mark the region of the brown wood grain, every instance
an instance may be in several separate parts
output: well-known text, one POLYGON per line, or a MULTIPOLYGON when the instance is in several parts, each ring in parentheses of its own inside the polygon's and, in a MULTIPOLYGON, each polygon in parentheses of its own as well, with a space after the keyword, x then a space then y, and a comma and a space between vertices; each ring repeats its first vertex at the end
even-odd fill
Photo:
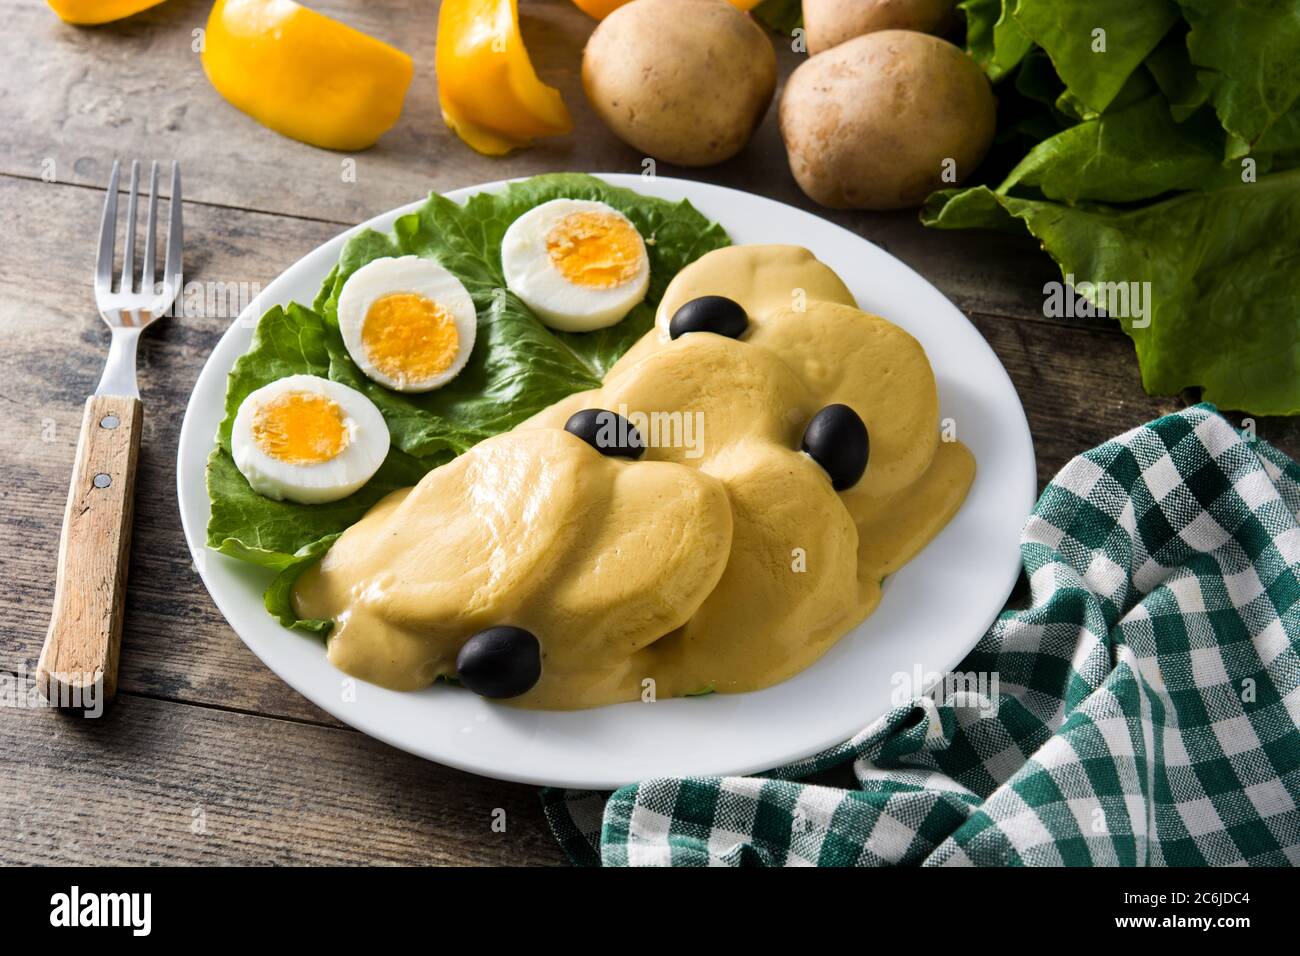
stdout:
POLYGON ((111 701, 116 693, 120 638, 127 582, 134 499, 134 487, 141 428, 141 402, 135 397, 95 395, 86 400, 61 531, 51 621, 37 666, 37 681, 49 700, 63 705, 82 704, 87 694, 111 701))
MULTIPOLYGON (((186 278, 206 283, 262 285, 341 228, 429 192, 549 170, 641 171, 641 158, 601 128, 582 98, 577 65, 591 23, 566 0, 523 0, 524 31, 541 75, 561 88, 575 116, 575 135, 497 161, 480 157, 459 144, 440 123, 431 68, 436 5, 407 0, 331 0, 313 5, 401 46, 417 58, 417 75, 400 123, 375 149, 352 158, 281 139, 230 108, 208 86, 189 43, 210 7, 206 0, 172 0, 130 20, 96 29, 69 28, 32 0, 0 0, 8 28, 0 33, 0 206, 6 213, 6 267, 0 271, 0 405, 6 413, 0 452, 0 671, 30 671, 36 664, 52 606, 60 526, 84 397, 95 388, 109 338, 95 311, 89 278, 103 186, 113 158, 181 158, 186 175, 186 278), (356 159, 356 183, 339 175, 346 159, 356 159)), ((182 536, 175 494, 175 458, 181 418, 200 367, 234 315, 218 306, 153 324, 140 343, 140 381, 144 412, 117 702, 101 721, 0 708, 0 829, 17 835, 0 852, 8 862, 557 862, 532 789, 496 783, 420 762, 343 727, 280 682, 232 633, 202 587, 182 536), (492 834, 486 820, 496 806, 508 811, 508 835, 492 834), (206 834, 192 832, 196 808, 206 821, 206 834)), ((1040 485, 1073 455, 1152 417, 1181 407, 1196 396, 1150 397, 1142 391, 1131 341, 1108 321, 1045 319, 1042 286, 1058 272, 1033 241, 993 234, 935 232, 921 228, 914 213, 819 213, 911 264, 966 311, 1003 361, 1025 405, 1036 447, 1040 485)), ((709 170, 658 170, 751 191, 815 211, 791 180, 771 114, 737 159, 709 170)), ((1257 433, 1293 455, 1300 453, 1300 421, 1260 418, 1257 433)), ((783 77, 798 59, 782 50, 783 77)))
MULTIPOLYGON (((10 424, 0 431, 0 613, 3 620, 0 668, 34 670, 51 609, 62 507, 73 462, 84 398, 95 388, 108 350, 109 332, 95 310, 90 280, 102 194, 89 189, 0 176, 0 204, 9 211, 11 227, 25 240, 6 249, 8 267, 0 273, 0 324, 6 348, 0 350, 0 378, 9 384, 0 394, 10 424)), ((233 318, 219 301, 215 311, 157 320, 141 335, 138 374, 144 413, 136 486, 136 511, 119 680, 121 690, 330 723, 335 721, 282 684, 265 679, 266 670, 232 633, 205 593, 182 537, 175 488, 175 457, 183 408, 207 354, 233 318)), ((205 283, 265 285, 285 266, 339 231, 336 225, 186 203, 186 276, 205 283)))
MULTIPOLYGON (((33 0, 0 0, 8 28, 0 33, 0 63, 23 64, 23 93, 4 102, 6 132, 0 136, 0 172, 32 178, 52 175, 61 182, 104 187, 114 158, 179 159, 185 169, 186 198, 230 207, 282 213, 350 225, 429 193, 548 171, 643 172, 644 157, 607 132, 588 105, 580 81, 581 50, 595 23, 567 0, 521 0, 522 32, 540 76, 562 91, 575 123, 574 133, 501 158, 483 158, 462 144, 441 122, 432 66, 438 4, 403 0, 329 0, 312 6, 399 46, 415 58, 416 71, 400 121, 371 149, 354 155, 325 151, 273 134, 226 103, 211 87, 192 48, 191 31, 203 26, 211 0, 171 0, 128 20, 92 29, 68 27, 33 0), (355 181, 344 181, 344 163, 355 172, 355 181)), ((820 209, 800 192, 790 173, 772 107, 747 148, 734 159, 714 167, 687 169, 659 163, 655 172, 753 191, 815 212, 875 242, 922 272, 962 307, 1010 315, 1041 308, 1041 285, 1057 273, 1030 238, 923 230, 913 211, 869 215, 820 209)), ((782 82, 803 58, 777 42, 782 82)))
POLYGON ((5 864, 462 864, 556 864, 564 859, 545 826, 535 788, 504 783, 447 769, 402 753, 352 731, 141 698, 123 693, 102 718, 88 719, 37 709, 0 709, 0 863, 5 864))

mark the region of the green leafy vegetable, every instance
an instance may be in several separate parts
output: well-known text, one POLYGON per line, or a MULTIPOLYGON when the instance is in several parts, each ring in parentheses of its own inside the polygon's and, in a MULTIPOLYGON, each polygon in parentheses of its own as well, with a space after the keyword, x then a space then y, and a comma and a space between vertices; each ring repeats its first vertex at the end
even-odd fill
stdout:
POLYGON ((1291 112, 1300 98, 1300 14, 1293 0, 1177 0, 1191 28, 1186 40, 1192 62, 1213 75, 1213 103, 1223 125, 1232 137, 1229 160, 1249 154, 1271 128, 1291 112))
POLYGON ((209 456, 206 477, 212 511, 207 530, 208 546, 228 555, 276 570, 286 568, 319 538, 342 530, 359 520, 374 504, 391 492, 415 484, 437 462, 419 461, 392 447, 385 461, 366 485, 352 495, 330 504, 304 505, 266 498, 253 491, 237 468, 228 449, 218 446, 209 456))
POLYGON ((324 636, 332 629, 333 622, 329 620, 298 618, 293 608, 291 598, 293 586, 300 574, 321 558, 338 537, 338 532, 321 538, 302 549, 291 561, 281 569, 264 594, 264 604, 268 612, 275 616, 283 626, 295 628, 324 636))
POLYGON ((771 30, 788 36, 793 34, 796 29, 802 26, 802 0, 763 0, 750 11, 757 21, 771 30))
POLYGON ((237 360, 228 378, 224 419, 218 429, 217 444, 210 455, 206 475, 211 511, 207 532, 208 545, 226 554, 277 570, 292 564, 295 555, 323 536, 336 532, 355 522, 385 494, 418 481, 437 461, 421 461, 394 447, 372 479, 352 496, 325 505, 305 505, 269 499, 253 491, 236 467, 231 453, 230 436, 235 414, 246 395, 273 380, 298 373, 329 377, 331 363, 329 339, 335 334, 315 312, 292 303, 287 308, 273 307, 259 321, 250 350, 237 360))
POLYGON ((1072 203, 1088 200, 1121 203, 1149 199, 1173 190, 1196 189, 1240 183, 1240 175, 1221 165, 1223 135, 1211 117, 1201 116, 1199 122, 1175 123, 1163 96, 1154 93, 1133 104, 1071 127, 1038 144, 1009 175, 998 191, 1006 193, 1020 186, 1037 188, 1047 198, 1072 203))
POLYGON ((1182 122, 1199 110, 1208 100, 1213 88, 1213 79, 1208 72, 1197 69, 1191 60, 1187 45, 1187 30, 1185 25, 1175 25, 1148 57, 1145 64, 1169 103, 1171 116, 1177 122, 1182 122))
POLYGON ((424 394, 396 393, 364 377, 348 357, 338 334, 330 336, 330 376, 366 394, 387 418, 395 445, 418 458, 443 453, 459 454, 486 437, 500 433, 573 392, 598 386, 608 368, 653 325, 654 310, 667 284, 684 264, 727 242, 725 233, 688 205, 647 199, 629 190, 612 187, 590 176, 558 173, 512 184, 501 193, 475 195, 463 207, 441 196, 432 196, 419 212, 399 219, 392 235, 364 232, 345 245, 327 295, 320 302, 322 316, 331 327, 337 327, 337 300, 345 281, 361 266, 383 256, 417 255, 436 260, 462 280, 479 310, 479 343, 464 371, 443 388, 424 394), (652 281, 646 299, 616 326, 590 333, 557 333, 547 328, 514 296, 506 291, 499 250, 506 229, 522 213, 556 197, 604 201, 629 217, 648 242, 652 281))
POLYGON ((980 184, 934 193, 922 211, 922 222, 940 228, 991 228, 1032 233, 1085 298, 1099 309, 1121 306, 1114 317, 1134 340, 1146 390, 1161 394, 1199 386, 1206 401, 1259 414, 1300 414, 1300 155, 1300 22, 1293 0, 1176 0, 965 0, 968 50, 998 85, 999 132, 980 184), (1003 162, 1006 151, 1016 144, 1027 150, 1014 165, 1003 162))
MULTIPOLYGON (((1099 206, 1076 207, 1012 197, 984 188, 935 194, 923 212, 923 222, 948 228, 1008 225, 1012 217, 1025 223, 1067 274, 1091 282, 1123 282, 1132 292, 1132 283, 1149 283, 1149 299, 1140 307, 1146 314, 1120 319, 1135 343, 1146 389, 1154 393, 1174 393, 1191 381, 1204 386, 1203 400, 1225 407, 1247 407, 1261 414, 1294 414, 1300 411, 1296 382, 1300 367, 1300 322, 1295 314, 1300 288, 1300 169, 1260 181, 1208 192, 1186 192, 1159 203, 1125 211, 1099 206), (1242 235, 1269 238, 1243 257, 1242 235)), ((1093 291, 1084 296, 1097 305, 1104 304, 1093 291)))
POLYGON ((1089 0, 1085 3, 1056 0, 1016 0, 1013 17, 1026 36, 1046 51, 1067 89, 1086 108, 1085 116, 1104 111, 1124 86, 1130 76, 1154 49, 1178 17, 1178 8, 1169 0, 1089 0))
POLYGON ((1013 16, 1016 0, 967 0, 959 5, 967 18, 967 47, 970 54, 985 70, 991 80, 997 81, 1011 73, 1031 50, 1033 43, 1013 16))
POLYGON ((688 204, 649 198, 580 174, 553 174, 514 183, 499 192, 478 194, 462 206, 435 194, 417 212, 398 219, 392 234, 364 231, 347 244, 311 308, 296 303, 268 310, 259 321, 250 350, 237 361, 228 379, 224 416, 206 472, 212 512, 206 533, 210 548, 281 572, 266 593, 266 607, 284 623, 322 632, 329 622, 297 622, 288 599, 293 580, 324 553, 333 539, 390 492, 416 483, 426 472, 572 393, 598 386, 609 367, 653 324, 654 311, 670 279, 694 258, 729 243, 724 231, 688 204), (235 466, 230 449, 231 426, 240 404, 254 389, 291 374, 314 374, 342 382, 369 396, 385 417, 393 442, 388 456, 372 479, 353 495, 328 505, 303 505, 268 499, 254 492, 235 466), (554 333, 505 288, 498 247, 506 229, 521 213, 553 198, 602 200, 627 215, 646 239, 652 276, 647 299, 616 326, 590 333, 554 333), (337 327, 337 299, 344 282, 357 269, 375 258, 413 254, 437 260, 464 282, 478 309, 478 336, 466 369, 443 389, 420 395, 392 392, 364 377, 348 356, 337 327))

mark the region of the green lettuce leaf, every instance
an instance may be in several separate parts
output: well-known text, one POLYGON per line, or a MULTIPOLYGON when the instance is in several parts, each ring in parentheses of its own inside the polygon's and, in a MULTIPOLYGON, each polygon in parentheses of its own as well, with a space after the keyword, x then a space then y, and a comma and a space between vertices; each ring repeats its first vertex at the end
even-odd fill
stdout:
POLYGON ((231 429, 239 406, 251 392, 273 380, 295 374, 327 375, 329 368, 328 329, 318 314, 294 302, 285 307, 273 306, 259 319, 249 350, 237 359, 228 377, 224 408, 225 415, 219 427, 217 438, 218 445, 229 452, 231 429))
POLYGON ((1191 28, 1186 39, 1191 61, 1212 74, 1212 102, 1225 129, 1232 135, 1228 158, 1235 159, 1250 153, 1270 129, 1292 111, 1300 99, 1300 14, 1294 0, 1177 0, 1191 28))
POLYGON ((1037 144, 1009 175, 997 192, 1013 194, 1017 187, 1032 187, 1047 198, 1073 204, 1083 201, 1126 203, 1152 198, 1176 190, 1212 188, 1240 183, 1240 171, 1222 166, 1223 134, 1212 116, 1204 112, 1183 124, 1175 123, 1165 97, 1154 93, 1137 102, 1068 128, 1037 144))
POLYGON ((993 149, 966 189, 947 189, 929 197, 921 221, 938 228, 987 228, 1033 234, 1101 315, 1112 291, 1151 288, 1144 316, 1118 309, 1122 327, 1133 338, 1147 391, 1165 394, 1200 385, 1207 401, 1260 414, 1300 413, 1300 358, 1297 354, 1297 181, 1290 171, 1300 168, 1300 20, 1293 0, 965 0, 968 51, 994 79, 1015 76, 998 87, 998 130, 993 149))
POLYGON ((1013 17, 1025 35, 1046 51, 1074 102, 1081 105, 1081 116, 1097 115, 1104 111, 1178 18, 1178 7, 1169 0, 1089 0, 1085 2, 1064 2, 1060 0, 1016 0, 1013 17), (1093 32, 1104 31, 1104 51, 1096 49, 1100 44, 1093 32))
POLYGON ((966 0, 958 5, 966 17, 966 44, 968 52, 985 71, 991 81, 997 82, 1012 72, 1032 48, 1033 43, 1013 15, 1017 0, 966 0))
POLYGON ((1171 114, 1175 121, 1181 122, 1191 116, 1207 103, 1214 87, 1214 78, 1209 72, 1199 69, 1192 63, 1187 46, 1187 27, 1181 22, 1170 30, 1147 58, 1145 65, 1169 103, 1171 114))
POLYGON ((264 607, 284 626, 307 631, 324 637, 332 628, 334 622, 327 619, 306 619, 298 617, 292 605, 292 589, 298 577, 323 556, 340 534, 336 533, 325 536, 308 545, 295 554, 291 562, 282 567, 264 594, 264 607))
POLYGON ((688 205, 648 199, 630 190, 610 186, 591 176, 554 174, 514 183, 500 193, 475 195, 463 207, 436 194, 417 212, 397 220, 393 235, 364 232, 346 244, 336 269, 327 282, 330 291, 318 300, 325 322, 336 328, 338 295, 347 279, 361 266, 383 256, 417 255, 436 260, 462 280, 479 310, 479 341, 465 370, 444 388, 421 394, 393 392, 365 378, 350 360, 337 333, 330 337, 329 376, 366 394, 384 414, 396 445, 416 457, 462 452, 488 436, 498 434, 575 391, 597 387, 610 366, 653 325, 654 311, 669 281, 686 263, 728 242, 725 233, 688 205), (651 264, 651 283, 646 299, 614 327, 589 333, 563 333, 550 330, 506 289, 500 261, 500 243, 508 226, 522 213, 551 199, 568 197, 604 201, 629 217, 647 241, 651 264))
POLYGON ((350 496, 328 504, 310 505, 274 501, 252 491, 226 448, 218 446, 210 453, 205 477, 213 511, 207 528, 207 545, 230 556, 276 570, 288 567, 321 537, 339 532, 357 521, 377 502, 391 492, 415 484, 432 466, 391 447, 385 461, 366 485, 350 496))
POLYGON ((228 378, 223 420, 206 471, 212 512, 207 531, 208 545, 221 552, 280 572, 264 597, 269 611, 287 624, 323 632, 325 622, 296 622, 288 598, 293 580, 324 553, 333 539, 390 492, 417 483, 429 470, 574 392, 596 387, 610 366, 653 324, 654 311, 670 279, 694 258, 729 243, 726 233, 688 204, 649 198, 585 175, 553 174, 511 184, 499 192, 478 194, 462 206, 434 194, 418 211, 397 220, 392 234, 365 231, 349 241, 310 309, 297 303, 269 309, 260 319, 248 352, 237 360, 228 378), (310 505, 273 501, 254 492, 235 466, 230 449, 231 426, 240 404, 254 389, 291 374, 314 374, 347 384, 370 397, 385 417, 393 441, 387 458, 370 481, 353 495, 332 504, 310 505), (646 239, 652 277, 646 300, 614 327, 590 333, 559 333, 549 329, 504 287, 498 247, 507 227, 522 213, 547 200, 565 197, 601 200, 625 213, 646 239), (412 254, 435 259, 459 277, 469 290, 478 311, 478 336, 466 369, 447 387, 424 395, 394 393, 366 379, 348 356, 337 328, 337 297, 348 276, 374 258, 412 254))
MULTIPOLYGON (((1300 276, 1296 250, 1300 248, 1300 169, 1208 192, 1188 191, 1159 202, 1130 209, 1085 205, 1077 207, 1011 196, 984 187, 935 193, 922 212, 923 223, 941 228, 1028 228, 1060 266, 1062 273, 1080 283, 1150 283, 1143 320, 1116 316, 1136 346, 1144 386, 1150 393, 1169 394, 1193 384, 1203 388, 1203 399, 1224 408, 1243 409, 1266 416, 1300 413, 1300 322, 1296 318, 1296 303, 1300 301, 1300 276)), ((1096 294, 1087 296, 1096 305, 1102 304, 1096 294)))
POLYGON ((751 11, 751 15, 762 25, 773 31, 788 36, 793 34, 796 29, 802 26, 802 0, 762 0, 751 11))

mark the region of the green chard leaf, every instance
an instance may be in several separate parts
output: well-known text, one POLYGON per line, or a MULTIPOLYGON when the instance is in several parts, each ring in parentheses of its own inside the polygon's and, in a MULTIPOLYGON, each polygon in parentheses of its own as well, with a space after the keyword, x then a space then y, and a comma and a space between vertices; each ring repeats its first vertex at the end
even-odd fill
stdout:
POLYGON ((264 596, 268 610, 286 624, 324 634, 329 622, 297 621, 289 600, 293 580, 327 550, 331 542, 385 495, 418 482, 430 470, 572 393, 598 386, 606 371, 653 323, 654 311, 671 277, 700 255, 730 243, 724 231, 689 205, 645 197, 586 175, 554 174, 510 184, 499 192, 474 195, 463 207, 435 194, 416 212, 398 219, 391 235, 366 230, 348 242, 311 308, 296 303, 268 310, 260 320, 248 352, 236 361, 228 380, 224 417, 206 472, 212 512, 207 531, 208 546, 227 554, 280 572, 264 596), (231 426, 240 404, 254 389, 291 374, 313 374, 342 382, 369 396, 385 417, 392 439, 389 455, 371 480, 352 496, 327 505, 302 505, 268 499, 254 492, 235 466, 230 449, 231 426), (555 197, 602 200, 627 215, 646 239, 652 278, 646 300, 616 326, 590 333, 558 333, 547 328, 521 301, 505 291, 498 247, 506 229, 521 213, 555 197), (478 332, 472 357, 463 372, 443 389, 421 395, 392 392, 365 378, 348 355, 337 326, 338 294, 350 274, 377 257, 418 255, 437 260, 464 282, 478 309, 478 332))

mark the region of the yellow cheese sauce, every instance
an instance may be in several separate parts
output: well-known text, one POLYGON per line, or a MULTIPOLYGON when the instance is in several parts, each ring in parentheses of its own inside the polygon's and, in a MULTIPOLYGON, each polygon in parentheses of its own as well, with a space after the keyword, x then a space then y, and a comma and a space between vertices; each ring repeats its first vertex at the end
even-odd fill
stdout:
POLYGON ((532 631, 541 644, 542 675, 534 687, 509 703, 533 708, 576 709, 641 698, 758 690, 803 670, 876 608, 882 579, 916 554, 958 510, 974 477, 974 458, 961 443, 940 441, 935 376, 919 343, 884 319, 860 311, 841 279, 804 249, 792 246, 735 246, 710 253, 682 271, 667 288, 653 328, 609 371, 602 388, 574 395, 429 473, 417 486, 388 496, 344 534, 294 588, 294 604, 301 617, 335 619, 328 647, 329 660, 347 673, 393 689, 418 689, 454 672, 458 649, 475 632, 504 623, 532 631), (836 492, 823 468, 799 449, 803 430, 814 413, 834 402, 851 406, 867 426, 871 451, 865 475, 849 490, 836 492), (570 414, 585 408, 609 409, 630 418, 651 444, 640 461, 609 457, 562 429, 570 414), (668 321, 680 306, 701 295, 724 295, 745 307, 750 327, 739 340, 704 332, 669 339, 668 321))

